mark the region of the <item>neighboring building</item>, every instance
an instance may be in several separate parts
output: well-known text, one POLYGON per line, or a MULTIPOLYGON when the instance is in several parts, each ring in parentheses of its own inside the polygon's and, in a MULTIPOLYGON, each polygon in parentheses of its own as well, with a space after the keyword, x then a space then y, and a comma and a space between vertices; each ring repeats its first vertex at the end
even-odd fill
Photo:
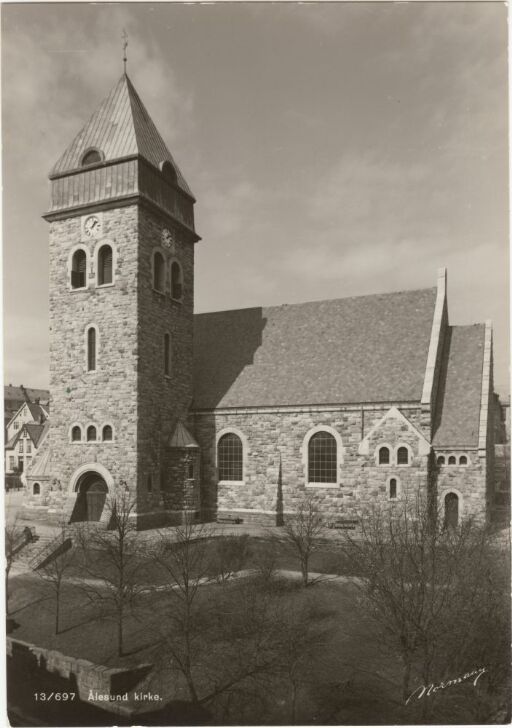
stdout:
POLYGON ((38 402, 33 402, 27 399, 19 408, 6 425, 5 474, 22 473, 28 469, 37 451, 48 428, 48 406, 44 407, 38 402))
POLYGON ((50 431, 28 477, 26 510, 43 517, 106 521, 105 497, 118 485, 128 487, 136 500, 135 517, 140 528, 193 519, 236 518, 256 523, 282 523, 305 494, 313 495, 330 523, 356 518, 362 506, 394 503, 417 493, 436 497, 450 524, 469 514, 485 521, 494 495, 494 443, 491 323, 457 327, 449 324, 445 269, 441 269, 434 288, 299 304, 194 315, 194 245, 199 239, 194 227, 194 196, 125 74, 51 170, 51 208, 45 216, 50 225, 50 341, 52 422, 50 431))
MULTIPOLYGON (((49 390, 26 388, 22 385, 18 387, 11 384, 4 386, 4 429, 23 404, 27 401, 34 402, 38 402, 46 409, 48 409, 49 403, 49 390)), ((7 438, 4 440, 7 442, 7 438)))

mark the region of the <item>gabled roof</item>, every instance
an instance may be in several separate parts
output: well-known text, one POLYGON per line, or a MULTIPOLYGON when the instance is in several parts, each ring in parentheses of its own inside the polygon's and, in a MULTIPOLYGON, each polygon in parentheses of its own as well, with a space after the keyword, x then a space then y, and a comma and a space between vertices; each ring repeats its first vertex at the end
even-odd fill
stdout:
POLYGON ((26 423, 23 428, 27 432, 33 443, 36 448, 38 447, 40 443, 44 438, 49 428, 49 423, 47 419, 44 424, 40 424, 26 423))
POLYGON ((43 422, 47 419, 47 415, 45 409, 39 404, 31 402, 27 402, 27 407, 28 407, 35 423, 41 423, 41 417, 43 422))
POLYGON ((438 391, 436 414, 433 439, 433 445, 438 448, 473 447, 478 446, 485 326, 481 324, 467 326, 457 326, 449 327, 444 344, 438 391))
POLYGON ((170 162, 176 171, 178 186, 188 194, 192 195, 189 187, 136 91, 127 75, 123 74, 111 91, 62 155, 51 171, 50 177, 61 175, 80 167, 82 158, 85 152, 92 148, 100 150, 104 155, 105 162, 135 155, 139 155, 156 168, 164 161, 170 162))
POLYGON ((436 288, 315 302, 266 308, 255 308, 196 315, 194 334, 194 409, 229 407, 420 401, 421 397, 435 305, 436 288))

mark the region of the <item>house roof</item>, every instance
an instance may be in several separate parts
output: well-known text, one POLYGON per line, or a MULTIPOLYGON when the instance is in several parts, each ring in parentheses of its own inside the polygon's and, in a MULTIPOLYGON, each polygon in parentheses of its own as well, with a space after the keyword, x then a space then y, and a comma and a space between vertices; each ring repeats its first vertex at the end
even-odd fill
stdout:
POLYGON ((38 447, 40 443, 44 438, 49 428, 49 423, 47 419, 44 424, 40 424, 26 423, 23 429, 25 429, 29 435, 36 448, 38 447))
POLYGON ((449 327, 443 349, 443 356, 441 365, 433 440, 434 447, 478 447, 478 441, 483 365, 485 325, 481 324, 467 326, 457 326, 449 327))
POLYGON ((377 402, 419 401, 421 397, 435 305, 436 288, 264 308, 254 308, 195 315, 194 344, 194 408, 238 407, 377 402))
POLYGON ((56 163, 50 173, 50 177, 61 175, 80 167, 83 155, 88 149, 95 148, 103 152, 105 162, 135 155, 139 155, 156 168, 164 161, 170 162, 176 171, 178 186, 188 194, 192 196, 191 190, 127 75, 123 74, 117 83, 56 163))
POLYGON ((33 402, 27 402, 27 407, 28 407, 35 423, 40 423, 42 417, 43 421, 47 419, 47 416, 45 411, 40 404, 37 404, 33 402))

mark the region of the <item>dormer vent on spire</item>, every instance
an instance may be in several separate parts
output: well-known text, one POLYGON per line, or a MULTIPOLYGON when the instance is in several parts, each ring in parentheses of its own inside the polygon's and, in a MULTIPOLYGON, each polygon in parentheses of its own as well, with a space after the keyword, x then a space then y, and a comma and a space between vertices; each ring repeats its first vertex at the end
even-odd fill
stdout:
POLYGON ((44 217, 48 220, 61 218, 74 214, 83 214, 86 209, 100 205, 105 208, 141 198, 157 207, 171 217, 194 240, 199 239, 194 230, 193 204, 195 200, 186 181, 127 75, 124 74, 64 152, 51 171, 52 192, 50 210, 44 217))

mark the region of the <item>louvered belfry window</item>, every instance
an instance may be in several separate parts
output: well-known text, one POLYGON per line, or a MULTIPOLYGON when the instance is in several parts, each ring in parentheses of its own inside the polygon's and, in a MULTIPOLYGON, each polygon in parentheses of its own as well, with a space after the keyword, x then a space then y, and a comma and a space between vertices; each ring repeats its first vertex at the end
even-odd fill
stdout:
POLYGON ((163 257, 161 253, 157 251, 154 255, 153 262, 153 288, 160 292, 164 292, 165 284, 165 262, 163 257))
POLYGON ((333 435, 325 431, 321 431, 314 434, 310 439, 308 445, 308 482, 313 483, 336 483, 337 458, 337 446, 336 441, 333 435))
POLYGON ((92 371, 96 370, 96 331, 94 327, 90 327, 87 332, 87 365, 88 371, 92 371))
POLYGON ((100 250, 98 256, 98 284, 101 285, 112 283, 113 257, 111 245, 103 245, 100 250))
POLYGON ((71 275, 71 286, 73 289, 86 287, 86 253, 80 249, 73 253, 71 275))
POLYGON ((183 291, 182 280, 182 275, 181 268, 178 262, 174 261, 171 266, 171 295, 173 299, 177 300, 181 300, 183 291))
POLYGON ((218 445, 218 476, 220 481, 243 481, 243 448, 241 440, 235 433, 227 433, 220 438, 218 445))

